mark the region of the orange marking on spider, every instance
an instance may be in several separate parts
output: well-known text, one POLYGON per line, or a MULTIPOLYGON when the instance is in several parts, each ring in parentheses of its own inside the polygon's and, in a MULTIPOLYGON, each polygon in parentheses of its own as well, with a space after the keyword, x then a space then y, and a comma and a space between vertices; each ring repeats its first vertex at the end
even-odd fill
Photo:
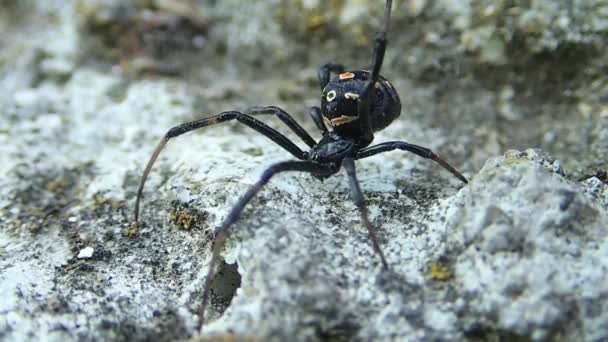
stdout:
POLYGON ((352 122, 360 118, 358 117, 360 116, 352 116, 342 115, 340 116, 335 118, 329 119, 325 117, 324 118, 325 123, 330 126, 333 127, 339 126, 348 123, 352 122))
POLYGON ((351 72, 344 72, 339 75, 339 79, 341 80, 346 79, 350 79, 355 77, 355 74, 351 72))

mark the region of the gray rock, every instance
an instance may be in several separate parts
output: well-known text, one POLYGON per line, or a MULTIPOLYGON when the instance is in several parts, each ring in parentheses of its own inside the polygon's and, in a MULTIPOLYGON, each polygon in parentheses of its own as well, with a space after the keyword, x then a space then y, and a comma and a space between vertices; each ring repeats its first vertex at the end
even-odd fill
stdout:
MULTIPOLYGON (((606 234, 607 220, 605 208, 598 197, 587 195, 589 181, 583 184, 565 180, 562 168, 547 156, 536 150, 521 152, 509 152, 503 157, 489 160, 469 185, 455 196, 452 206, 445 209, 450 214, 447 219, 452 234, 448 237, 449 251, 454 254, 455 279, 461 298, 468 299, 460 314, 465 326, 483 330, 500 331, 534 339, 597 340, 607 336, 607 316, 603 310, 587 317, 590 303, 603 303, 606 299, 606 234)), ((600 193, 608 189, 607 185, 595 183, 600 193)))
MULTIPOLYGON (((472 180, 466 187, 430 161, 396 152, 357 162, 359 176, 391 270, 382 271, 353 203, 343 173, 322 182, 305 175, 281 175, 272 180, 236 223, 223 255, 225 261, 213 285, 213 300, 201 338, 238 337, 262 340, 477 340, 508 339, 597 341, 607 338, 608 188, 606 181, 608 135, 605 100, 607 92, 604 11, 602 2, 576 2, 568 12, 562 2, 537 2, 504 8, 489 2, 417 1, 396 2, 384 75, 391 79, 402 97, 402 117, 377 136, 376 141, 404 140, 432 148, 472 180)), ((140 229, 131 226, 134 197, 140 175, 155 143, 172 125, 226 110, 278 103, 312 132, 316 131, 304 107, 318 104, 317 64, 338 59, 357 69, 369 64, 369 41, 382 8, 350 0, 335 8, 319 1, 241 3, 237 2, 0 1, 0 58, 0 227, 0 338, 7 340, 172 340, 200 337, 196 329, 212 234, 237 199, 269 164, 290 158, 283 150, 238 124, 213 127, 172 141, 158 160, 146 186, 140 229), (136 19, 169 20, 147 32, 144 26, 128 25, 124 36, 151 37, 135 57, 132 50, 102 48, 112 26, 136 19), (175 36, 174 54, 157 53, 175 36)), ((263 118, 275 128, 286 131, 278 120, 263 118)))
MULTIPOLYGON (((409 222, 414 221, 410 229, 402 229, 383 216, 376 216, 375 221, 381 223, 388 260, 393 260, 391 272, 383 273, 369 266, 375 263, 370 248, 365 246, 365 236, 359 236, 359 247, 352 249, 357 242, 337 232, 328 237, 318 233, 326 223, 313 214, 312 222, 294 223, 286 213, 273 231, 261 226, 253 237, 245 232, 248 237, 226 253, 227 261, 237 261, 242 275, 242 286, 222 319, 211 324, 205 331, 214 332, 234 331, 239 334, 286 339, 294 335, 313 338, 323 331, 339 331, 339 327, 350 326, 357 330, 354 336, 363 339, 460 339, 478 336, 526 337, 531 339, 598 340, 608 335, 607 316, 602 307, 606 301, 607 290, 605 277, 608 266, 606 236, 607 217, 600 201, 587 195, 585 185, 566 180, 558 164, 536 149, 523 152, 511 152, 487 162, 470 184, 454 195, 433 202, 425 211, 410 213, 409 222), (342 246, 338 253, 333 246, 342 246)), ((383 199, 381 206, 385 208, 415 199, 406 197, 395 201, 383 199)), ((371 208, 377 212, 377 204, 372 201, 371 208)), ((347 201, 346 189, 340 189, 347 201)), ((306 204, 307 211, 317 212, 306 204)), ((608 189, 603 183, 603 193, 608 189)))

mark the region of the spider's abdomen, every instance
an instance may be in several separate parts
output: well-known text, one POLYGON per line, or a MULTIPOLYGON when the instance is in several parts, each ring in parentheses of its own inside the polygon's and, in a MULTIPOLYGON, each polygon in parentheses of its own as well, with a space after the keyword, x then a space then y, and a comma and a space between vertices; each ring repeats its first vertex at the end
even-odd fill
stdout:
POLYGON ((372 111, 372 125, 374 132, 379 131, 385 128, 399 116, 401 112, 401 104, 399 96, 392 84, 387 80, 381 76, 376 84, 376 107, 372 111))
MULTIPOLYGON (((365 71, 351 71, 342 73, 330 82, 327 85, 323 91, 321 107, 325 123, 340 135, 345 136, 355 135, 359 133, 357 130, 359 117, 358 108, 358 104, 359 95, 362 91, 369 76, 369 72, 365 71)), ((374 100, 371 106, 371 121, 373 132, 378 131, 383 129, 399 116, 401 111, 401 105, 399 97, 396 91, 390 82, 381 76, 374 87, 374 100)))

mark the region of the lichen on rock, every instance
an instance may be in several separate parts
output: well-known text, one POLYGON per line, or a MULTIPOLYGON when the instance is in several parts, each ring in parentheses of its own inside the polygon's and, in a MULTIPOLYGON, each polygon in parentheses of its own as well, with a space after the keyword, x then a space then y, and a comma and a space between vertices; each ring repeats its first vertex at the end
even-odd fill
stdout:
MULTIPOLYGON (((402 140, 429 147, 471 180, 464 186, 432 161, 397 151, 357 161, 358 175, 390 269, 380 267, 342 172, 322 182, 305 174, 277 175, 253 200, 230 232, 203 331, 196 330, 214 232, 236 201, 270 164, 291 158, 282 148, 236 122, 212 126, 171 140, 153 168, 145 188, 139 225, 133 223, 133 206, 141 174, 156 143, 173 125, 223 112, 267 104, 283 107, 317 139, 321 136, 305 109, 319 103, 318 66, 331 60, 345 63, 349 69, 368 69, 374 32, 380 23, 381 1, 73 1, 0 1, 0 118, 0 294, 0 337, 9 340, 166 340, 230 338, 249 340, 605 340, 608 336, 608 272, 607 97, 605 5, 600 1, 510 1, 395 1, 383 74, 399 92, 403 106, 400 118, 376 136, 375 142, 402 140)), ((266 115, 258 118, 304 146, 278 119, 266 115)))

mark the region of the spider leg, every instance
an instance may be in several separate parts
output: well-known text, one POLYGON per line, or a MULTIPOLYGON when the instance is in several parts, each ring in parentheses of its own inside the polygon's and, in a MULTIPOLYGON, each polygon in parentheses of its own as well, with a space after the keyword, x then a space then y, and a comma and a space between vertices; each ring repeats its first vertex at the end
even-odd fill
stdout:
POLYGON ((282 134, 249 115, 234 111, 227 111, 214 116, 181 124, 170 129, 160 141, 156 147, 147 164, 142 176, 137 193, 135 204, 134 215, 135 223, 138 223, 139 211, 139 207, 145 182, 158 156, 170 139, 197 129, 215 124, 236 119, 238 121, 264 135, 299 159, 303 160, 307 159, 308 154, 301 149, 282 134))
POLYGON ((324 122, 322 117, 322 113, 320 108, 316 106, 312 107, 311 108, 309 114, 318 128, 321 130, 323 135, 325 135, 329 132, 324 122))
POLYGON ((248 109, 247 113, 251 115, 270 114, 274 114, 283 122, 305 142, 311 148, 315 146, 316 142, 303 127, 301 127, 293 117, 282 109, 278 107, 274 106, 267 106, 263 107, 253 107, 248 109))
POLYGON ((321 90, 323 90, 329 82, 330 80, 330 76, 331 72, 337 73, 341 73, 345 71, 345 67, 341 64, 337 63, 326 63, 319 68, 318 73, 318 77, 321 90))
POLYGON ((464 183, 468 183, 466 178, 449 164, 440 158, 431 150, 427 148, 404 142, 394 141, 396 142, 386 142, 359 150, 356 154, 355 159, 360 159, 369 157, 381 153, 391 151, 397 149, 411 152, 421 157, 433 160, 450 172, 464 183))
POLYGON ((392 4, 392 0, 386 0, 385 6, 384 21, 382 28, 376 35, 374 42, 374 47, 372 60, 370 77, 364 86, 358 101, 358 109, 362 131, 366 133, 365 140, 371 142, 373 139, 373 132, 371 124, 370 111, 374 101, 375 92, 372 91, 380 76, 380 72, 383 62, 387 44, 387 34, 392 4))
POLYGON ((364 196, 357 179, 354 160, 351 158, 345 158, 342 163, 342 164, 346 171, 349 179, 349 183, 352 197, 361 214, 361 217, 366 227, 374 249, 380 258, 384 269, 388 269, 388 265, 378 241, 374 226, 371 223, 368 216, 368 212, 364 196))
POLYGON ((200 327, 204 322, 204 313, 209 297, 209 288, 215 274, 215 269, 229 232, 228 230, 231 225, 236 222, 245 207, 272 177, 278 173, 290 171, 294 171, 307 172, 316 175, 322 175, 326 176, 334 173, 338 170, 335 167, 310 161, 287 161, 275 164, 266 169, 258 181, 252 186, 248 190, 238 201, 233 207, 229 214, 225 218, 221 225, 216 232, 216 235, 212 251, 212 255, 204 287, 202 303, 200 311, 200 327))
POLYGON ((392 0, 386 0, 385 7, 384 20, 382 28, 377 34, 375 38, 375 43, 372 62, 371 71, 371 83, 375 83, 378 79, 380 71, 383 61, 387 44, 387 35, 388 27, 390 20, 390 15, 392 4, 392 0))

